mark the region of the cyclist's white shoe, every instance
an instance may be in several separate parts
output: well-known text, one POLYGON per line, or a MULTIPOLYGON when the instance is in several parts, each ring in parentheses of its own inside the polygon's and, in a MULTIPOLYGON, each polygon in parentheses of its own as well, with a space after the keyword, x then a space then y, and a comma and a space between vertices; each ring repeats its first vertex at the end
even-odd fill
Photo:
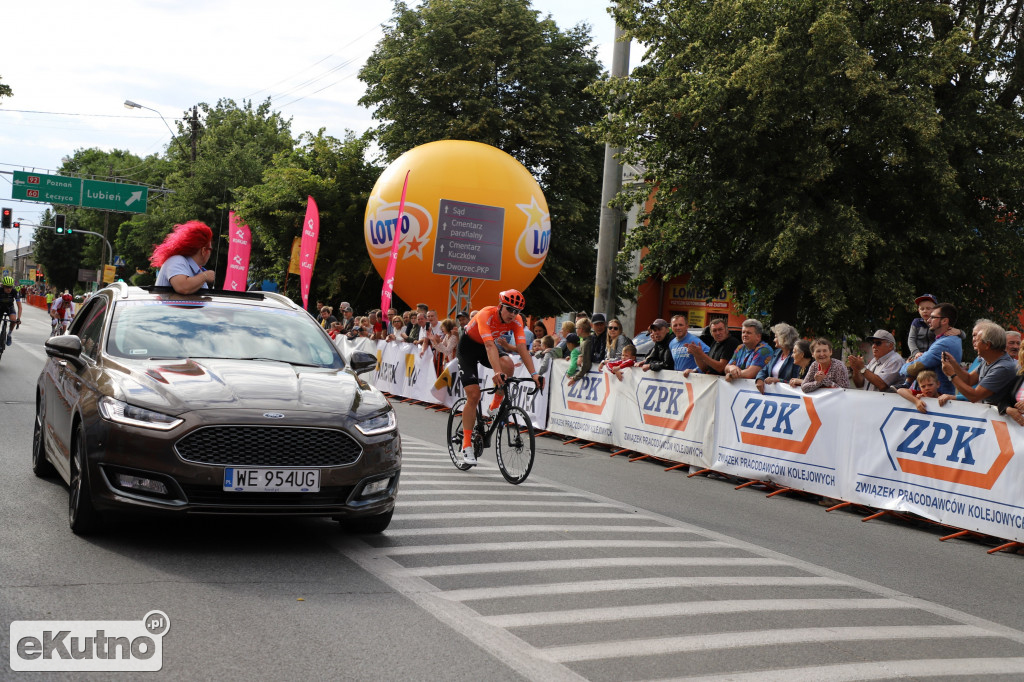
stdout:
POLYGON ((471 466, 475 466, 477 464, 477 460, 474 455, 472 446, 462 448, 462 455, 464 463, 471 466))

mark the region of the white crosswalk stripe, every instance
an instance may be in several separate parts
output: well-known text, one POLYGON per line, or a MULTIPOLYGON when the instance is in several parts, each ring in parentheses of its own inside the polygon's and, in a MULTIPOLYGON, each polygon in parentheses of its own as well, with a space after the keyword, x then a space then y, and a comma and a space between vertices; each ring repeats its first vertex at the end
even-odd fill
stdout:
POLYGON ((403 435, 403 474, 393 525, 382 536, 344 539, 339 550, 530 680, 775 680, 779 682, 892 679, 969 675, 1024 676, 1024 633, 923 601, 635 507, 541 479, 536 473, 520 487, 506 484, 491 459, 466 473, 455 470, 445 448, 403 435), (972 643, 999 637, 1005 657, 978 657, 972 643), (787 651, 786 666, 764 654, 787 651))

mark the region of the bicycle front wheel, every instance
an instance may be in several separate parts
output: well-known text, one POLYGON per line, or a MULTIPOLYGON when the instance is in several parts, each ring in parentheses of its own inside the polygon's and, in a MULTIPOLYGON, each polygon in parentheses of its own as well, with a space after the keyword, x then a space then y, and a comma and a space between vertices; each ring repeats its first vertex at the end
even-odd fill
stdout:
POLYGON ((449 455, 454 465, 459 469, 463 471, 468 470, 472 466, 465 463, 461 454, 463 438, 462 414, 466 402, 466 398, 460 398, 452 407, 449 413, 447 429, 447 442, 449 455))
POLYGON ((532 468, 535 454, 535 438, 532 423, 527 413, 519 407, 511 407, 505 417, 504 423, 498 425, 496 435, 496 458, 501 473, 508 482, 517 485, 526 480, 532 468))

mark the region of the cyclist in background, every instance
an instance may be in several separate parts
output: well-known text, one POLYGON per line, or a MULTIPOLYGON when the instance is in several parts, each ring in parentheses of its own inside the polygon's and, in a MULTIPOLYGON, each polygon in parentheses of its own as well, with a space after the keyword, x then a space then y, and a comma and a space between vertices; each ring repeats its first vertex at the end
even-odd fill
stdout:
POLYGON ((475 465, 477 461, 473 452, 472 434, 475 423, 477 406, 481 395, 478 363, 495 370, 493 381, 497 389, 487 414, 493 413, 499 406, 504 393, 500 388, 504 383, 504 378, 513 374, 514 366, 512 358, 507 355, 501 355, 495 343, 495 338, 504 332, 512 330, 516 349, 535 384, 539 384, 532 357, 526 344, 523 326, 519 314, 525 306, 525 298, 519 290, 511 289, 499 293, 499 305, 484 307, 471 319, 459 341, 457 353, 466 400, 462 415, 463 429, 463 440, 462 455, 466 464, 475 465))
POLYGON ((2 280, 2 287, 0 287, 0 314, 6 312, 10 323, 7 334, 5 339, 0 339, 0 343, 4 343, 8 346, 13 344, 12 333, 13 329, 21 324, 21 317, 23 310, 22 303, 17 290, 14 288, 15 284, 13 277, 9 276, 5 276, 2 280))
POLYGON ((73 318, 75 311, 75 307, 73 301, 73 297, 70 293, 66 293, 61 296, 56 298, 50 310, 52 328, 59 324, 62 325, 61 333, 65 330, 73 318))

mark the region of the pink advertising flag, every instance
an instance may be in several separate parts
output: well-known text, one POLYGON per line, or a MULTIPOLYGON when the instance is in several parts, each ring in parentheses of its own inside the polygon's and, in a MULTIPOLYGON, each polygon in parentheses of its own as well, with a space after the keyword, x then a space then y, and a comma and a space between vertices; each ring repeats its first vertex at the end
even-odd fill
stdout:
POLYGON ((227 272, 223 288, 226 290, 243 291, 247 289, 247 279, 250 260, 251 236, 249 227, 238 223, 235 211, 229 211, 229 244, 227 272))
POLYGON ((395 228, 393 235, 393 242, 382 289, 381 306, 382 313, 386 315, 391 305, 400 239, 409 175, 409 171, 407 171, 403 185, 395 228))
POLYGON ((308 196, 307 209, 303 226, 300 248, 300 284, 303 307, 308 309, 308 301, 319 231, 319 214, 317 206, 312 196, 308 196))

